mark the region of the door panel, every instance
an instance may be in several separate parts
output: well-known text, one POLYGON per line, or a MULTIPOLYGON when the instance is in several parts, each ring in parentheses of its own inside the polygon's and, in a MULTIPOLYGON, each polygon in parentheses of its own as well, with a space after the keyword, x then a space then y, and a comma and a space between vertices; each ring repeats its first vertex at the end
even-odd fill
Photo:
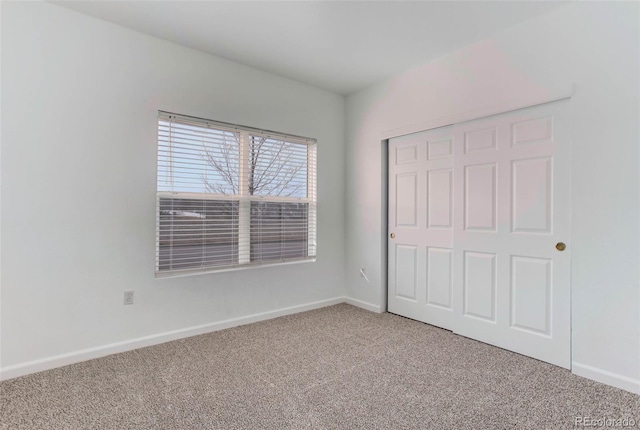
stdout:
POLYGON ((417 246, 399 245, 396 248, 396 269, 395 273, 396 287, 396 297, 413 301, 416 301, 417 273, 417 246))
POLYGON ((453 229, 453 173, 452 169, 435 169, 427 172, 427 228, 446 229, 453 229))
POLYGON ((410 173, 398 174, 396 181, 396 198, 395 202, 396 206, 396 227, 417 227, 417 189, 418 185, 417 183, 418 175, 415 171, 410 173))
POLYGON ((512 161, 512 174, 512 232, 551 234, 552 209, 551 194, 553 188, 552 177, 552 160, 550 157, 532 158, 512 161))
POLYGON ((452 293, 452 272, 453 268, 452 253, 452 249, 429 247, 427 249, 427 278, 426 282, 427 294, 427 305, 441 307, 451 311, 452 293))
POLYGON ((480 127, 478 128, 470 129, 464 133, 464 152, 469 153, 481 151, 494 150, 496 149, 496 129, 493 127, 486 128, 480 127))
POLYGON ((460 334, 568 368, 570 364, 570 246, 562 253, 555 248, 556 243, 570 241, 570 137, 568 131, 568 101, 564 100, 389 140, 389 232, 396 236, 389 239, 389 311, 452 330, 460 334))
POLYGON ((464 297, 464 316, 484 320, 490 322, 495 322, 496 308, 495 302, 496 296, 496 255, 491 253, 470 252, 464 251, 464 271, 462 275, 463 279, 464 297))
POLYGON ((442 138, 433 138, 427 141, 427 160, 433 160, 451 157, 452 153, 452 139, 448 137, 442 138))
POLYGON ((515 256, 511 256, 511 325, 513 327, 547 336, 550 334, 550 309, 552 261, 550 259, 515 256))
POLYGON ((389 273, 388 310, 392 312, 445 328, 451 329, 453 272, 452 244, 453 232, 453 141, 450 126, 393 139, 390 143, 389 162, 389 230, 395 237, 389 240, 388 253, 389 273))
POLYGON ((552 138, 552 116, 544 116, 536 118, 515 122, 512 124, 513 136, 512 141, 513 145, 547 142, 551 142, 552 138))
POLYGON ((465 230, 472 231, 495 231, 496 223, 496 163, 465 166, 464 177, 465 182, 464 187, 464 205, 463 209, 465 216, 465 230))

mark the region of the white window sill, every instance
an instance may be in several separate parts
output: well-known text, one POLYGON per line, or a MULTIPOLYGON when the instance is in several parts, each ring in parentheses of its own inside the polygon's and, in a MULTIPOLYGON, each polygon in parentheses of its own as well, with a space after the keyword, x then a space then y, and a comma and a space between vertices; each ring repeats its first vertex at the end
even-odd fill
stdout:
POLYGON ((311 263, 316 262, 316 257, 308 257, 299 259, 269 263, 251 263, 232 266, 227 266, 216 268, 199 268, 180 270, 156 272, 154 277, 157 279, 181 277, 199 275, 207 275, 226 272, 250 270, 268 267, 283 266, 305 263, 311 263))

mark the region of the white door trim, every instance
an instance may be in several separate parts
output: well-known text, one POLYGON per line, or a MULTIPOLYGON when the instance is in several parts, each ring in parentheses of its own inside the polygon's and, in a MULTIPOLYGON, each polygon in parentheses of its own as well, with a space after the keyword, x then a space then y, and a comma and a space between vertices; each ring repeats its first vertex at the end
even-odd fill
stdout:
POLYGON ((570 98, 574 96, 575 92, 575 86, 573 85, 569 88, 550 92, 546 92, 542 95, 531 95, 526 97, 522 97, 494 104, 487 104, 483 106, 469 110, 457 112, 453 114, 433 118, 409 125, 382 131, 380 140, 384 140, 418 132, 431 130, 440 127, 468 121, 538 105, 570 98))

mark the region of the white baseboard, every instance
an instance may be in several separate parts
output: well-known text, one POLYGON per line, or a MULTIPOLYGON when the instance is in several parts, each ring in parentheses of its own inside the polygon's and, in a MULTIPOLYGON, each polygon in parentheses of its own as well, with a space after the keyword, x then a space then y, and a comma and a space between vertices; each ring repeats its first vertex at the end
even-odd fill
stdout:
POLYGON ((640 380, 635 379, 586 365, 574 362, 572 362, 572 373, 579 376, 583 377, 631 392, 635 394, 640 394, 640 380))
POLYGON ((6 380, 34 373, 123 352, 202 334, 284 316, 346 302, 345 296, 334 298, 280 309, 222 321, 167 332, 143 337, 82 350, 10 366, 0 368, 0 380, 6 380))
POLYGON ((346 303, 358 307, 377 313, 381 313, 383 312, 380 306, 359 300, 348 297, 346 297, 346 303))

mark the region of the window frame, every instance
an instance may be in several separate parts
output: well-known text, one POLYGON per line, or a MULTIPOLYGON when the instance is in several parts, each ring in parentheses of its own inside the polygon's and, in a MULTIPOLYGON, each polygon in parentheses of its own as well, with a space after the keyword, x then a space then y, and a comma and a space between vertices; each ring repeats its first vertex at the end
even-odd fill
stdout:
POLYGON ((155 277, 159 278, 197 275, 302 263, 315 262, 317 257, 317 140, 299 136, 217 121, 159 110, 157 115, 156 156, 156 222, 155 277), (238 201, 238 231, 237 244, 238 250, 237 263, 226 265, 209 265, 180 269, 160 269, 160 199, 182 199, 238 201), (160 125, 162 121, 167 122, 173 121, 198 127, 205 127, 239 134, 239 151, 238 194, 229 194, 202 192, 160 191, 160 125), (251 136, 260 137, 282 141, 292 144, 307 145, 306 173, 306 197, 296 197, 261 195, 250 195, 248 185, 249 144, 251 136), (251 202, 298 203, 307 204, 306 256, 251 262, 251 202))

